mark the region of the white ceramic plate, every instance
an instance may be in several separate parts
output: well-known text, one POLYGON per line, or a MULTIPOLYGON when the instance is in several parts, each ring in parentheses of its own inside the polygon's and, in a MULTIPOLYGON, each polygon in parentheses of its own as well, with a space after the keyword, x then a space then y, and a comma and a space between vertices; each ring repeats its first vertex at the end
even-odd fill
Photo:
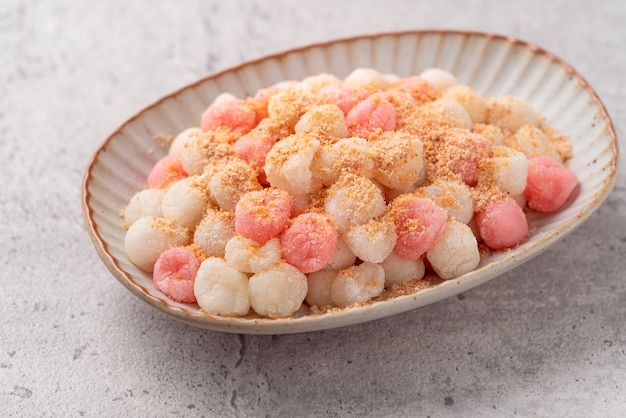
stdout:
POLYGON ((174 318, 199 327, 236 333, 281 334, 333 328, 370 321, 414 309, 470 289, 502 274, 543 251, 582 224, 607 197, 615 182, 618 163, 618 144, 612 123, 598 95, 574 69, 551 53, 521 40, 490 34, 449 31, 418 31, 367 36, 314 45, 262 58, 210 76, 170 94, 133 116, 104 141, 93 157, 84 176, 82 202, 85 219, 94 245, 105 264, 119 281, 143 301, 174 318), (514 95, 525 100, 547 118, 547 122, 568 135, 573 146, 574 156, 569 164, 580 180, 580 192, 569 206, 557 214, 546 216, 535 215, 530 218, 532 237, 514 250, 487 257, 476 270, 455 279, 409 295, 325 314, 303 314, 289 319, 271 319, 255 317, 234 318, 210 316, 200 312, 197 305, 173 302, 153 287, 151 275, 141 271, 129 262, 124 250, 124 231, 120 214, 133 194, 142 188, 152 165, 166 152, 154 142, 153 135, 174 135, 186 128, 198 125, 201 112, 221 92, 230 92, 243 99, 257 90, 280 81, 326 72, 344 77, 357 67, 371 67, 383 72, 406 76, 419 73, 428 67, 439 67, 454 73, 461 83, 470 85, 486 96, 514 95))

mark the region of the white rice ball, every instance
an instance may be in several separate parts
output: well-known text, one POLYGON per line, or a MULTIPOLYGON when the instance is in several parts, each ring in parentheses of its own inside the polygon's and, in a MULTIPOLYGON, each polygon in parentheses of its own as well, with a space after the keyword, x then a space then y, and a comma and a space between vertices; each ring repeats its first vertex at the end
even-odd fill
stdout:
POLYGON ((311 93, 316 94, 323 88, 330 85, 337 85, 341 84, 341 81, 336 75, 325 73, 318 74, 306 77, 298 83, 298 87, 311 93))
POLYGON ((405 192, 411 191, 420 179, 420 175, 424 166, 424 157, 423 144, 419 137, 403 132, 395 132, 391 133, 387 133, 373 143, 371 147, 371 154, 376 166, 374 178, 382 184, 388 187, 405 192))
POLYGON ((215 98, 212 102, 212 105, 215 105, 228 102, 235 101, 239 101, 238 97, 233 94, 228 92, 223 92, 225 93, 221 93, 217 96, 215 98))
POLYGON ((352 251, 359 259, 372 263, 380 263, 393 251, 397 238, 394 222, 388 217, 382 217, 373 219, 363 224, 354 226, 345 234, 344 239, 352 251))
POLYGON ((202 174, 204 168, 207 162, 204 151, 206 141, 197 136, 187 141, 186 141, 182 147, 181 154, 181 163, 184 169, 190 176, 202 174))
POLYGON ((321 270, 307 274, 308 290, 305 300, 311 306, 316 306, 320 307, 325 306, 333 306, 334 304, 331 298, 331 288, 333 281, 337 274, 337 270, 321 270))
POLYGON ((228 265, 242 272, 251 273, 257 273, 269 269, 281 260, 282 256, 282 251, 279 238, 274 238, 262 245, 252 240, 239 235, 236 235, 227 242, 225 248, 225 258, 228 265))
POLYGON ((392 252, 381 264, 385 272, 385 287, 390 287, 393 285, 402 283, 413 279, 417 280, 422 279, 425 273, 425 267, 423 259, 411 260, 400 257, 397 253, 392 252))
POLYGON ((273 265, 270 269, 254 274, 249 280, 249 285, 251 305, 255 312, 260 315, 275 318, 288 317, 298 310, 301 306, 306 296, 308 289, 308 284, 306 275, 302 273, 295 267, 283 262, 280 262, 273 265))
POLYGON ((297 195, 305 193, 309 193, 321 187, 321 183, 314 181, 311 170, 311 164, 321 142, 313 136, 302 133, 292 135, 277 142, 267 154, 264 167, 267 179, 271 186, 284 190, 293 195, 297 195))
POLYGON ((258 174, 256 170, 242 160, 235 160, 225 165, 217 172, 212 176, 208 184, 211 198, 224 210, 234 210, 239 199, 246 193, 252 191, 261 190, 262 187, 258 181, 258 174))
POLYGON ((171 247, 182 246, 189 244, 190 236, 188 229, 180 225, 174 220, 168 220, 161 218, 150 216, 146 216, 139 219, 132 224, 126 233, 124 242, 126 253, 130 261, 141 269, 148 272, 152 272, 156 261, 160 254, 171 247))
POLYGON ((194 285, 194 294, 201 309, 209 315, 240 316, 245 315, 249 312, 250 306, 250 298, 248 282, 248 277, 244 274, 229 266, 221 259, 221 258, 211 257, 203 261, 198 270, 194 285))
POLYGON ((373 177, 375 165, 369 141, 363 138, 357 137, 350 137, 348 138, 343 138, 331 144, 324 144, 320 146, 312 162, 311 169, 314 177, 318 179, 324 186, 329 186, 336 182, 343 172, 348 172, 365 177, 369 178, 373 177))
POLYGON ((299 83, 286 86, 271 96, 268 102, 267 110, 269 117, 273 120, 278 120, 291 130, 306 111, 314 104, 315 96, 307 90, 300 87, 299 83))
POLYGON ((420 193, 425 195, 433 200, 434 202, 445 210, 449 218, 453 218, 460 222, 467 224, 472 218, 474 214, 474 204, 471 196, 469 187, 465 183, 449 181, 437 180, 428 186, 419 189, 420 193))
POLYGON ((390 85, 401 81, 402 79, 399 75, 391 73, 385 73, 382 75, 386 78, 390 85))
POLYGON ((170 186, 163 196, 162 205, 162 213, 164 218, 175 220, 181 225, 193 231, 202 218, 208 201, 208 197, 204 186, 196 176, 185 178, 177 181, 170 186))
POLYGON ((499 147, 494 150, 493 156, 490 160, 493 173, 493 177, 499 187, 505 191, 512 195, 519 195, 523 193, 526 187, 528 170, 528 158, 521 152, 508 147, 499 147))
POLYGON ((499 146, 504 145, 504 139, 505 139, 503 131, 498 127, 494 125, 477 123, 472 126, 472 131, 481 135, 490 142, 492 146, 499 146))
POLYGON ((480 261, 480 256, 477 241, 470 227, 460 222, 455 221, 449 222, 442 238, 437 241, 427 252, 427 257, 432 267, 439 276, 445 280, 453 278, 474 270, 478 265, 480 261))
POLYGON ((384 288, 385 280, 385 273, 383 267, 379 264, 364 262, 364 263, 339 271, 332 284, 331 289, 331 299, 338 307, 346 307, 356 303, 363 303, 381 294, 384 288))
POLYGON ((325 269, 335 270, 339 270, 344 269, 354 264, 356 260, 356 255, 352 251, 346 242, 339 236, 337 240, 337 244, 334 252, 325 269))
POLYGON ((191 127, 180 132, 174 139, 170 145, 169 150, 169 154, 180 155, 182 156, 185 145, 190 142, 195 140, 198 134, 202 132, 201 128, 197 127, 191 127))
POLYGON ((383 214, 386 208, 386 203, 382 191, 369 179, 349 173, 346 173, 335 183, 328 189, 324 204, 325 211, 332 217, 340 232, 346 232, 352 227, 366 222, 383 214))
POLYGON ((181 162, 186 173, 190 176, 199 175, 203 174, 205 168, 209 165, 216 165, 227 162, 229 160, 234 158, 234 153, 232 145, 225 143, 220 143, 212 142, 210 138, 206 138, 200 135, 196 136, 182 147, 181 162))
POLYGON ((204 216, 194 231, 193 243, 209 255, 217 257, 224 257, 225 253, 225 247, 227 242, 236 235, 234 224, 234 220, 232 212, 208 209, 204 216))
POLYGON ((540 117, 528 103, 517 97, 511 95, 488 100, 488 105, 486 119, 487 123, 494 124, 510 132, 514 132, 524 125, 538 126, 540 121, 540 117))
POLYGON ((504 144, 509 147, 517 150, 525 154, 528 158, 532 158, 544 155, 549 156, 557 161, 561 162, 562 160, 550 138, 540 129, 531 125, 526 124, 522 126, 512 135, 505 138, 504 144))
POLYGON ((419 76, 427 81, 433 85, 437 90, 441 90, 458 84, 458 81, 455 76, 451 73, 442 69, 438 68, 429 68, 421 72, 419 76))
POLYGON ((357 68, 350 73, 344 80, 344 85, 351 89, 367 89, 372 88, 382 90, 389 88, 390 84, 388 79, 381 73, 371 68, 357 68))
POLYGON ((485 121, 487 110, 487 102, 478 92, 469 86, 460 84, 451 86, 443 92, 442 97, 456 101, 463 106, 468 113, 473 123, 482 123, 485 121))
POLYGON ((133 196, 130 200, 124 212, 124 220, 126 225, 128 226, 132 225, 135 221, 142 217, 149 216, 162 217, 161 203, 165 193, 165 189, 144 189, 133 196))
POLYGON ((456 101, 445 98, 441 98, 423 106, 425 111, 431 110, 436 113, 441 121, 449 124, 453 127, 465 129, 471 129, 472 125, 472 120, 466 109, 456 101))
POLYGON ((343 111, 336 104, 326 104, 316 106, 306 112, 295 125, 295 132, 297 133, 318 128, 333 137, 340 138, 344 138, 348 136, 348 129, 345 120, 343 111))

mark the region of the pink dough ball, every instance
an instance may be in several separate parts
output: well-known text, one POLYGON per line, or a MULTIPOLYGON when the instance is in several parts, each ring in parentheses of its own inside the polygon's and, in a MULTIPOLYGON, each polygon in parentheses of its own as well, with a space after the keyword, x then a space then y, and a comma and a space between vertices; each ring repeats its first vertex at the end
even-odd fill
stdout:
POLYGON ((419 103, 425 103, 434 100, 437 92, 433 84, 421 77, 417 76, 410 76, 400 80, 396 87, 408 91, 415 100, 419 103))
POLYGON ((257 122, 256 112, 253 107, 240 100, 228 100, 221 102, 212 104, 201 114, 201 129, 205 132, 223 128, 228 129, 240 135, 247 133, 256 126, 257 122))
POLYGON ((338 235, 336 226, 332 220, 328 215, 317 213, 304 213, 293 219, 291 224, 280 237, 284 260, 299 269, 303 273, 310 273, 321 269, 326 266, 332 257, 337 245, 338 235))
POLYGON ((351 134, 361 136, 367 138, 368 134, 378 129, 385 131, 393 131, 396 127, 396 111, 392 104, 380 93, 375 93, 356 104, 346 115, 346 123, 351 134))
POLYGON ((427 198, 407 196, 398 199, 392 203, 394 207, 393 211, 397 237, 397 241, 394 249, 397 254, 404 258, 412 260, 417 260, 428 250, 434 245, 437 240, 443 236, 445 230, 448 217, 446 211, 431 200, 427 198))
POLYGON ((520 243, 528 234, 528 223, 525 215, 522 209, 514 200, 505 199, 493 201, 484 209, 477 213, 475 218, 479 233, 486 245, 492 249, 499 250, 512 247, 520 243))
POLYGON ((233 145, 233 151, 237 156, 255 167, 259 173, 259 181, 264 184, 267 184, 264 169, 266 157, 276 141, 269 136, 255 135, 251 132, 240 137, 233 145))
POLYGON ((247 99, 245 102, 252 106, 256 114, 256 119, 258 123, 263 119, 268 117, 268 103, 272 96, 280 91, 280 88, 277 86, 272 86, 258 90, 254 96, 247 99))
POLYGON ((346 114, 355 106, 358 101, 357 96, 348 88, 342 84, 330 84, 321 88, 318 93, 322 98, 323 96, 325 102, 331 103, 336 105, 346 114))
POLYGON ((258 191, 247 192, 238 202, 235 209, 235 229, 238 234, 262 244, 279 235, 284 231, 288 220, 291 216, 294 210, 294 203, 292 197, 285 191, 271 187, 258 191))
POLYGON ((175 301, 186 303, 192 303, 196 302, 196 298, 194 294, 194 283, 200 263, 197 257, 188 249, 184 247, 173 247, 163 252, 158 258, 155 264, 153 274, 153 280, 156 288, 175 301))
POLYGON ((147 188, 162 188, 166 187, 173 182, 179 180, 188 176, 187 172, 183 168, 180 155, 172 154, 168 154, 155 163, 147 179, 147 188))
POLYGON ((455 157, 450 163, 450 170, 459 175, 464 183, 471 187, 476 186, 478 182, 480 161, 487 156, 490 146, 489 141, 481 135, 470 135, 457 138, 453 138, 448 146, 456 148, 455 157))
POLYGON ((528 159, 528 166, 527 185, 524 193, 529 207, 540 212, 553 212, 558 210, 563 206, 578 184, 578 180, 575 173, 563 165, 549 157, 542 156, 528 159))

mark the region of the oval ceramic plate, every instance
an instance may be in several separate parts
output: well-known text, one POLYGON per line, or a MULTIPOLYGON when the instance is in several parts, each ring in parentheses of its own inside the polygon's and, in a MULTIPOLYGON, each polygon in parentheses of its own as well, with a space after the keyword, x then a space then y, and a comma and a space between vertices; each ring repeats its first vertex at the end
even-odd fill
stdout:
POLYGON ((574 69, 551 53, 523 41, 493 34, 447 31, 419 31, 366 36, 318 44, 262 58, 210 76, 170 94, 132 117, 104 141, 89 164, 84 177, 82 202, 84 215, 91 237, 102 260, 118 280, 143 301, 174 318, 199 327, 238 333, 274 334, 301 332, 332 328, 374 320, 414 309, 470 289, 498 276, 537 255, 582 224, 607 197, 615 182, 618 163, 617 139, 610 118, 596 93, 574 69), (368 67, 402 76, 417 74, 430 67, 438 67, 452 72, 459 80, 487 96, 513 95, 525 100, 546 117, 548 123, 569 136, 574 152, 569 166, 578 176, 581 187, 576 197, 564 210, 550 216, 530 215, 531 237, 516 249, 492 255, 484 259, 476 270, 457 278, 408 295, 323 314, 302 313, 286 319, 270 319, 253 316, 236 318, 211 316, 200 311, 197 305, 176 303, 154 288, 150 275, 138 269, 128 260, 124 250, 124 230, 120 214, 133 194, 143 188, 151 167, 165 152, 154 140, 154 135, 175 135, 186 128, 199 125, 199 115, 218 94, 226 91, 244 99, 259 89, 281 81, 327 72, 343 78, 357 67, 368 67))

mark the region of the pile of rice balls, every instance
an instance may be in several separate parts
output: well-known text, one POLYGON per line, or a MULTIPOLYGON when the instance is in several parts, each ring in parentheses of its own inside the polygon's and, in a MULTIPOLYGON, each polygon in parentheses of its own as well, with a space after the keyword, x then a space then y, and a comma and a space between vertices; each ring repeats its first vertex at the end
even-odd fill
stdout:
POLYGON ((525 102, 513 96, 484 97, 443 69, 431 68, 415 76, 401 77, 360 67, 343 79, 324 73, 296 81, 287 81, 259 90, 254 96, 241 99, 224 92, 201 115, 200 126, 187 129, 168 141, 168 153, 153 166, 144 189, 133 195, 123 213, 126 230, 125 248, 130 261, 143 270, 152 273, 155 287, 176 302, 196 304, 208 315, 237 316, 256 315, 272 318, 287 318, 304 308, 317 313, 359 305, 402 292, 419 290, 418 282, 428 279, 448 280, 474 270, 487 253, 514 248, 530 236, 526 214, 530 211, 552 213, 567 203, 578 183, 576 175, 565 166, 572 153, 568 139, 550 126, 525 102))

